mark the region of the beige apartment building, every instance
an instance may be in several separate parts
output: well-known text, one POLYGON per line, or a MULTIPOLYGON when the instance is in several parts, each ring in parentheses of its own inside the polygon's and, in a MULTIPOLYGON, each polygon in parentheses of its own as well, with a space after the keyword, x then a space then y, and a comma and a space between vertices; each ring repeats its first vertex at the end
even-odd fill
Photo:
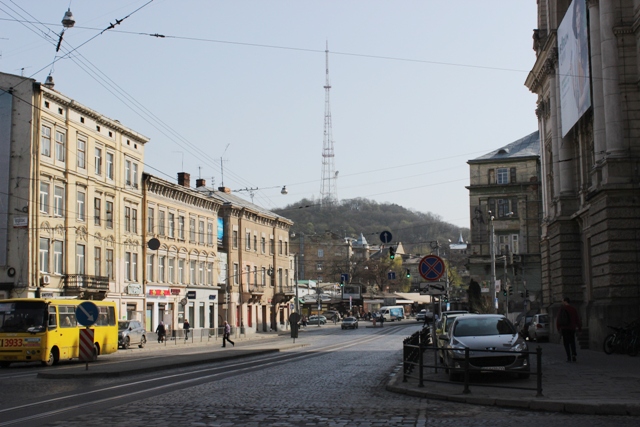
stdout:
POLYGON ((222 202, 190 188, 190 178, 188 173, 179 173, 177 184, 144 173, 144 223, 143 227, 145 268, 144 275, 146 302, 146 330, 155 331, 159 322, 163 321, 170 331, 181 330, 185 319, 189 320, 190 327, 196 329, 216 328, 221 323, 218 314, 218 297, 220 268, 217 237, 218 213, 222 202))
POLYGON ((56 91, 51 80, 44 84, 22 77, 0 73, 0 205, 5 207, 0 210, 0 297, 76 297, 86 299, 109 299, 118 302, 120 318, 143 318, 144 296, 142 282, 142 264, 141 215, 143 211, 141 177, 146 137, 56 91))
POLYGON ((226 320, 241 333, 248 334, 280 329, 286 327, 291 309, 291 302, 295 294, 295 272, 289 244, 289 231, 293 223, 287 219, 234 195, 228 187, 207 188, 204 180, 197 180, 196 190, 214 199, 222 205, 219 211, 218 243, 222 253, 226 258, 228 267, 224 265, 220 266, 223 277, 227 279, 220 284, 222 294, 219 300, 219 318, 226 320))

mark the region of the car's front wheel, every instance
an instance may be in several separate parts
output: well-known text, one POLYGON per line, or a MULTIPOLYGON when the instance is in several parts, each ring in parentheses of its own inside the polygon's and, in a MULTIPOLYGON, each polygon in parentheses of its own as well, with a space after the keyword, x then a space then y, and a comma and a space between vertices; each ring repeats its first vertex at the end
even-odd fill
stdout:
POLYGON ((147 336, 143 335, 139 344, 139 348, 144 348, 144 347, 146 343, 146 337, 147 336))
POLYGON ((128 336, 124 338, 123 343, 123 348, 125 349, 129 349, 130 345, 130 336, 129 338, 128 336))

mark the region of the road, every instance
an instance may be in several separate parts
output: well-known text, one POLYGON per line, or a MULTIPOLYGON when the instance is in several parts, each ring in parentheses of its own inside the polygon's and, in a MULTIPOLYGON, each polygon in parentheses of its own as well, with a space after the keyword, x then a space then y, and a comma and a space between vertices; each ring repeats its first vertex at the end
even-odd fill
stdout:
MULTIPOLYGON (((636 426, 638 418, 618 416, 587 416, 514 410, 437 401, 392 393, 385 390, 385 384, 400 368, 402 340, 421 326, 407 321, 400 326, 373 329, 365 328, 344 331, 334 327, 323 327, 310 333, 302 333, 296 342, 306 345, 282 352, 178 369, 172 369, 121 378, 37 379, 37 373, 48 369, 63 370, 76 365, 68 363, 52 368, 43 368, 38 365, 17 365, 0 371, 0 426, 90 426, 94 425, 125 426, 391 426, 556 426, 636 426)), ((163 357, 178 349, 164 348, 122 351, 116 355, 101 356, 103 361, 135 363, 138 357, 163 357)), ((290 338, 280 336, 275 340, 290 342, 290 338)))

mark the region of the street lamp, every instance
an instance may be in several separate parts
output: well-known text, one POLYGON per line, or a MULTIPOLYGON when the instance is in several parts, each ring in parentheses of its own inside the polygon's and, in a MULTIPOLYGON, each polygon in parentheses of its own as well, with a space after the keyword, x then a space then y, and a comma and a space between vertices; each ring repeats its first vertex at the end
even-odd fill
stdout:
POLYGON ((491 267, 490 291, 491 299, 491 311, 495 313, 496 311, 496 283, 495 260, 495 240, 494 217, 492 211, 488 211, 490 223, 490 245, 491 267))

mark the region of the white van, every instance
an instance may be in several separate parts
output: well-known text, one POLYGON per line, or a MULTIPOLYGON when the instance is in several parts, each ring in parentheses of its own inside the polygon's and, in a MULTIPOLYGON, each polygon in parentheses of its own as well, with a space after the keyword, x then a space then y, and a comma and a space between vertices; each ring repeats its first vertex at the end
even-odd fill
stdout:
POLYGON ((384 318, 385 321, 393 321, 397 320, 399 321, 405 319, 404 308, 401 306, 382 306, 379 311, 380 315, 384 318))

